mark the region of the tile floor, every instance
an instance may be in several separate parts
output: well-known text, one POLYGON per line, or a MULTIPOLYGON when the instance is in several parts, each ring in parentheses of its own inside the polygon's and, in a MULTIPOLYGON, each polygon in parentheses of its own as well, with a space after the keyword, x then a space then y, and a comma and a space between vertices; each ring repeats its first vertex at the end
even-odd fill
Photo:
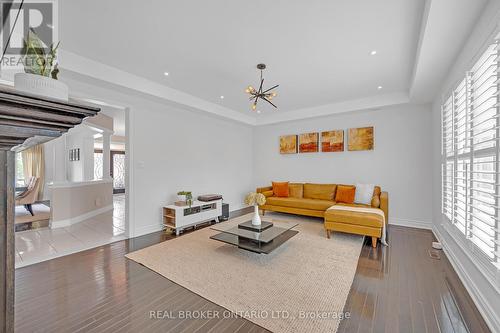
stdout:
POLYGON ((114 242, 120 240, 126 239, 125 232, 125 194, 114 195, 114 210, 94 217, 90 219, 68 227, 53 229, 45 228, 18 232, 15 234, 16 252, 16 268, 22 267, 43 261, 85 250, 114 242))

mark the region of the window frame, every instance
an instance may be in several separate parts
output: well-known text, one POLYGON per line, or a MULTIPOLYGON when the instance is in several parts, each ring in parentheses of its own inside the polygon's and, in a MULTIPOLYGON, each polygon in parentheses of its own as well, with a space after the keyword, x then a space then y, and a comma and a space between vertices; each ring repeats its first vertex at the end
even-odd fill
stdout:
POLYGON ((467 247, 466 252, 480 258, 481 265, 485 266, 500 268, 500 222, 500 163, 499 158, 500 146, 500 103, 499 44, 498 40, 493 40, 483 51, 470 67, 471 68, 449 94, 444 97, 441 106, 441 209, 442 219, 447 222, 445 228, 454 238, 467 247), (475 126, 473 119, 478 117, 474 112, 479 105, 474 104, 474 89, 479 87, 486 89, 479 96, 489 89, 493 90, 496 97, 493 107, 489 107, 483 112, 494 110, 494 116, 490 117, 486 114, 487 119, 485 123, 495 118, 495 128, 488 128, 485 132, 494 131, 493 146, 474 150, 476 144, 473 140, 479 138, 473 134, 475 126), (474 240, 484 242, 478 235, 486 223, 477 217, 477 210, 486 204, 492 206, 495 213, 483 213, 493 217, 492 236, 485 232, 483 234, 492 239, 492 254, 490 258, 486 249, 486 242, 482 248, 474 240), (475 194, 477 183, 482 183, 480 175, 493 174, 494 181, 491 185, 494 189, 493 194, 494 202, 477 203, 482 194, 475 194), (480 69, 492 57, 496 75, 490 88, 481 85, 488 81, 488 77, 478 85, 473 81, 474 76, 473 69, 480 69), (475 159, 492 158, 493 161, 481 163, 488 163, 494 166, 493 172, 476 171, 474 167, 475 159), (458 187, 464 187, 464 201, 457 200, 458 187), (458 173, 464 173, 463 184, 458 184, 458 173), (457 210, 461 205, 464 216, 457 216, 457 210), (465 99, 462 103, 461 93, 465 93, 465 99), (458 166, 467 166, 461 172, 458 166), (465 111, 460 109, 465 102, 465 111), (466 123, 457 125, 464 119, 466 123), (465 125, 465 130, 457 130, 465 125), (472 232, 472 227, 480 230, 472 232), (459 221, 463 218, 463 223, 459 225, 459 221), (464 112, 464 117, 458 112, 464 112), (463 147, 458 146, 465 142, 463 147), (460 137, 456 133, 461 133, 460 137))

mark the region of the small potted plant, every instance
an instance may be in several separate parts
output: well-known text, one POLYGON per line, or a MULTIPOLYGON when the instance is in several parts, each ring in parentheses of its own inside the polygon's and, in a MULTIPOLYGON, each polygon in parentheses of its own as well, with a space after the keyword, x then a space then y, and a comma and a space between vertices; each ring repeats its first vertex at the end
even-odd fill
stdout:
POLYGON ((188 191, 181 191, 176 194, 179 196, 180 200, 185 202, 190 208, 192 204, 192 192, 188 191))
POLYGON ((33 29, 29 29, 27 38, 24 41, 22 52, 23 57, 24 73, 16 73, 14 79, 14 87, 18 90, 34 94, 66 101, 68 100, 68 87, 63 83, 57 80, 59 71, 57 60, 57 50, 60 44, 52 45, 48 48, 38 36, 33 29))
POLYGON ((245 204, 254 206, 254 215, 252 219, 252 225, 256 226, 261 225, 261 219, 259 213, 259 206, 261 206, 265 204, 266 200, 265 196, 261 193, 260 193, 251 192, 246 195, 245 200, 245 204))

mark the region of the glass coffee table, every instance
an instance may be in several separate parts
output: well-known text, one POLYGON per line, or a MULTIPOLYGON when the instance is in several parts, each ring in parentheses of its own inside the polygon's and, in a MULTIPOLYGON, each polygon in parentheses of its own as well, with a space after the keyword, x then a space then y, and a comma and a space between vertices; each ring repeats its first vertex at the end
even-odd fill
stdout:
POLYGON ((269 254, 289 239, 296 235, 298 231, 292 229, 298 225, 297 223, 287 222, 278 222, 275 224, 263 221, 260 226, 253 226, 249 220, 236 226, 226 226, 221 224, 211 227, 212 230, 220 231, 221 232, 209 238, 212 239, 236 246, 242 249, 258 253, 269 254))

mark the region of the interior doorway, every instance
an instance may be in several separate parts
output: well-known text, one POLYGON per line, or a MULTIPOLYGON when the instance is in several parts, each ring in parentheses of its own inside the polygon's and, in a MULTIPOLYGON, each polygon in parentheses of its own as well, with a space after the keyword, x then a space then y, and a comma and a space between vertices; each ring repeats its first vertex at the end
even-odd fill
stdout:
MULTIPOLYGON (((46 184, 45 191, 40 191, 43 201, 33 204, 34 217, 21 204, 15 209, 31 218, 41 218, 41 211, 36 207, 45 207, 49 211, 46 224, 31 223, 31 229, 21 230, 15 234, 16 256, 16 269, 21 267, 128 238, 129 233, 127 196, 128 176, 127 132, 125 124, 128 110, 122 108, 100 105, 101 110, 100 117, 86 119, 83 123, 61 137, 44 144, 44 177, 39 177, 46 184), (64 219, 60 219, 61 211, 61 200, 67 197, 74 198, 81 195, 92 195, 91 200, 80 200, 72 199, 66 203, 65 207, 81 207, 80 202, 89 203, 89 210, 64 219), (85 179, 75 179, 76 171, 81 171, 85 179), (60 195, 63 192, 72 191, 70 196, 60 195), (107 157, 108 164, 105 166, 103 155, 107 157), (92 187, 96 191, 86 191, 92 187), (107 175, 102 174, 105 169, 107 175)), ((27 181, 21 182, 22 164, 17 163, 19 176, 18 182, 24 185, 27 181)), ((20 187, 20 191, 25 189, 20 187)))

